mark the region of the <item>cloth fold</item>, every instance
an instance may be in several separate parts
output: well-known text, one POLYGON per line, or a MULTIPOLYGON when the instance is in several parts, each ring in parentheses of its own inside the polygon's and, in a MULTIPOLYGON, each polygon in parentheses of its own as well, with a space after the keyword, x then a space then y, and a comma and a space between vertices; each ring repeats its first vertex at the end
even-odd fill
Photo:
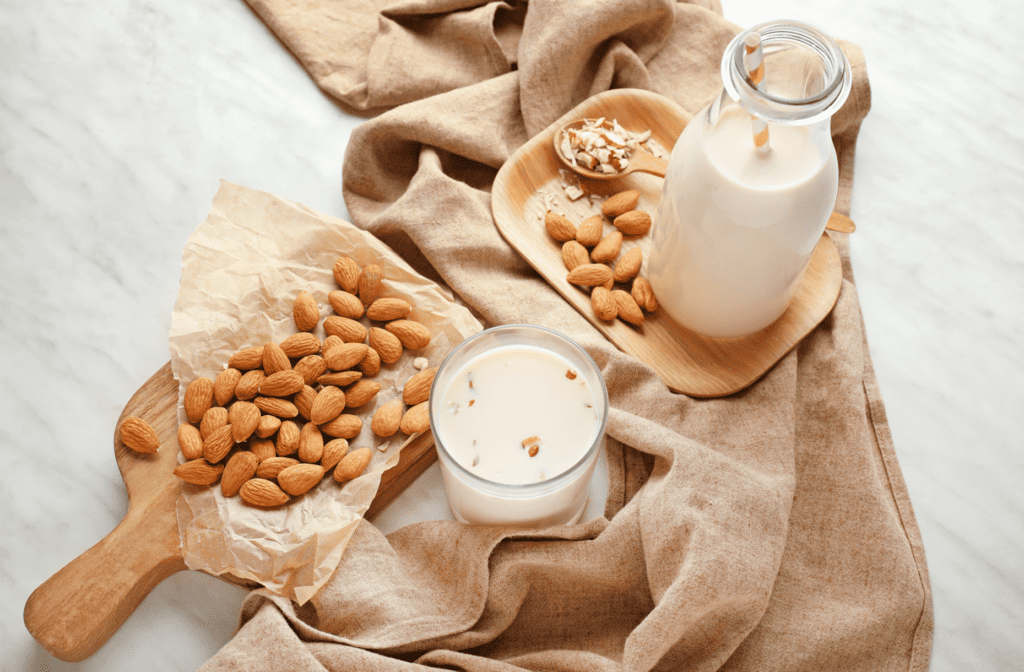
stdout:
MULTIPOLYGON (((398 3, 247 0, 328 93, 344 105, 376 114, 352 133, 343 164, 343 191, 353 222, 425 264, 489 324, 528 322, 555 328, 577 341, 596 360, 607 382, 611 402, 607 446, 610 485, 605 517, 573 526, 526 532, 433 522, 412 525, 386 536, 361 522, 334 576, 305 607, 257 590, 244 602, 240 631, 203 670, 414 670, 425 666, 467 670, 864 670, 927 670, 932 630, 931 599, 923 548, 898 466, 871 364, 845 235, 833 236, 845 269, 842 291, 831 315, 755 385, 727 398, 699 400, 671 393, 648 366, 617 350, 540 278, 499 234, 490 214, 490 188, 498 168, 518 147, 587 96, 615 86, 654 89, 694 114, 720 91, 718 68, 723 48, 739 29, 725 20, 717 2, 690 4, 664 0, 532 1, 528 4, 438 0, 406 0, 398 3)), ((854 70, 854 91, 833 125, 842 176, 837 208, 848 213, 856 135, 871 101, 863 57, 855 45, 843 44, 854 70)))

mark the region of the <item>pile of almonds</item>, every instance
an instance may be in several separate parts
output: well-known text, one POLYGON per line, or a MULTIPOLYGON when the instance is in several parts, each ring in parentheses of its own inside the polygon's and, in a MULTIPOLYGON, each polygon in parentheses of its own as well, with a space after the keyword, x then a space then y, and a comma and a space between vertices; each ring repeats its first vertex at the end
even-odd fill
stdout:
MULTIPOLYGON (((259 507, 278 507, 311 490, 333 469, 334 480, 342 484, 359 476, 370 462, 371 450, 367 447, 350 450, 349 441, 361 433, 364 419, 351 411, 365 406, 380 393, 381 383, 371 380, 384 366, 397 362, 405 352, 423 350, 431 341, 430 329, 408 317, 413 307, 403 299, 385 296, 380 265, 360 265, 348 256, 336 261, 332 271, 339 288, 326 297, 335 313, 323 319, 324 341, 312 333, 320 321, 320 308, 311 293, 300 291, 291 310, 298 331, 279 343, 271 342, 237 351, 214 380, 200 376, 187 385, 182 403, 188 422, 178 427, 177 438, 185 461, 173 471, 181 479, 196 486, 219 483, 224 497, 239 495, 245 503, 259 507)), ((389 437, 400 431, 410 436, 429 429, 427 398, 437 368, 426 368, 426 359, 416 358, 418 372, 407 381, 401 395, 379 407, 371 419, 371 429, 378 437, 389 437)), ((125 445, 140 452, 155 452, 160 443, 155 432, 141 418, 129 417, 121 425, 120 436, 125 445)))
POLYGON ((548 233, 557 241, 563 243, 561 251, 563 261, 568 271, 567 282, 591 290, 591 302, 594 313, 599 319, 610 322, 618 318, 639 327, 645 322, 644 311, 651 313, 657 310, 658 305, 649 282, 639 274, 643 262, 641 249, 636 246, 620 256, 621 247, 626 236, 633 238, 644 235, 652 226, 652 217, 647 213, 638 209, 639 191, 627 190, 610 196, 601 205, 602 214, 589 216, 577 226, 565 216, 549 210, 545 215, 544 222, 548 233), (606 219, 611 221, 615 229, 605 236, 604 225, 606 219))

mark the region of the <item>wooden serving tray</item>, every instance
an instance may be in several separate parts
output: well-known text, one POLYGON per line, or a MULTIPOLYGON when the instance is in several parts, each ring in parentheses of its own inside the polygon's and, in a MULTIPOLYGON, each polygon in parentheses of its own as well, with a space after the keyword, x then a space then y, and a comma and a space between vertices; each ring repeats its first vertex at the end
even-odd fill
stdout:
MULTIPOLYGON (((172 472, 178 462, 177 426, 178 385, 168 361, 132 397, 123 410, 115 429, 114 453, 128 493, 129 509, 123 521, 106 537, 62 569, 33 592, 25 605, 24 620, 28 630, 39 643, 57 658, 71 662, 83 660, 105 643, 156 585, 173 573, 187 569, 182 554, 175 505, 183 487, 187 487, 172 472), (147 455, 133 452, 117 439, 122 421, 133 414, 151 424, 162 443, 158 453, 147 455)), ((403 448, 397 465, 383 474, 377 494, 364 517, 371 520, 437 459, 432 437, 428 430, 403 448)), ((218 578, 248 588, 258 586, 225 573, 218 578)))
MULTIPOLYGON (((560 244, 548 235, 542 220, 550 201, 576 224, 596 212, 585 198, 572 202, 561 187, 560 169, 564 169, 553 149, 553 136, 559 127, 576 119, 606 117, 633 131, 651 130, 653 138, 669 152, 689 120, 689 115, 669 99, 644 90, 616 89, 589 98, 524 145, 501 168, 492 187, 492 210, 496 226, 509 243, 558 291, 618 348, 651 366, 671 390, 696 397, 718 397, 735 393, 754 383, 828 315, 836 302, 842 283, 841 259, 828 233, 821 236, 789 309, 775 323, 755 334, 739 338, 719 339, 701 336, 677 324, 662 309, 649 316, 639 329, 619 320, 607 323, 593 315, 589 293, 567 282, 560 244)), ((604 181, 579 178, 585 192, 607 196, 630 188, 641 192, 638 208, 655 216, 664 179, 640 172, 604 181)), ((624 242, 621 254, 640 245, 647 260, 650 234, 624 242)), ((615 228, 606 221, 605 234, 615 228)))

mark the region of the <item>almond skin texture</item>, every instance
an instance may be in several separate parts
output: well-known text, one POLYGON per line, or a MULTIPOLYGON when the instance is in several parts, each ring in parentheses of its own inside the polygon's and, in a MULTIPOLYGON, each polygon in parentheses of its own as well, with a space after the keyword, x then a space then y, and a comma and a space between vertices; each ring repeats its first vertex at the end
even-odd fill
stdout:
POLYGON ((261 417, 261 413, 257 406, 251 402, 243 401, 236 401, 228 410, 228 422, 232 428, 232 436, 235 442, 242 442, 248 440, 256 430, 259 424, 261 417))
POLYGON ((437 367, 432 367, 421 371, 412 376, 404 385, 402 397, 405 404, 409 406, 413 406, 427 400, 429 396, 430 389, 438 369, 437 367))
POLYGON ((264 345, 263 350, 263 370, 269 376, 282 371, 287 371, 292 369, 290 361, 288 357, 279 345, 271 342, 264 345))
POLYGON ((241 370, 233 368, 226 368, 217 375, 214 381, 214 398, 216 403, 221 406, 225 406, 235 399, 235 388, 242 376, 241 370))
POLYGON ((353 479, 357 477, 363 472, 370 461, 371 453, 369 448, 365 447, 351 452, 345 455, 335 468, 334 475, 334 479, 339 482, 345 482, 353 479))
POLYGON ((361 432, 363 423, 360 417, 355 415, 343 413, 341 415, 319 427, 322 433, 335 438, 353 439, 361 432))
POLYGON ((611 291, 603 287, 595 287, 591 295, 592 308, 595 314, 599 319, 610 322, 616 318, 618 314, 617 303, 613 297, 611 291))
POLYGON ((249 442, 249 450, 257 459, 258 463, 262 463, 271 458, 277 457, 275 444, 269 439, 254 439, 249 442))
POLYGON ((346 256, 338 259, 333 266, 332 271, 334 278, 340 288, 346 292, 355 295, 358 290, 359 277, 361 273, 361 269, 358 263, 351 258, 346 256))
POLYGON ((346 439, 338 438, 330 441, 325 444, 323 453, 320 464, 327 471, 335 467, 347 453, 349 449, 349 444, 346 439))
POLYGON ((380 361, 390 364, 395 362, 401 357, 403 350, 402 343, 398 337, 389 331, 376 327, 369 329, 369 346, 378 354, 380 361))
POLYGON ((200 435, 205 440, 208 436, 221 427, 228 424, 228 410, 222 407, 212 407, 204 414, 200 424, 200 435))
POLYGON ((318 323, 320 315, 319 311, 319 307, 312 295, 305 291, 300 291, 294 302, 293 309, 293 319, 299 331, 306 332, 312 331, 318 323))
POLYGON ((640 193, 636 190, 627 190, 613 195, 606 199, 602 204, 601 208, 604 215, 610 219, 612 219, 636 208, 639 200, 640 193))
POLYGON ((240 400, 250 401, 256 397, 259 389, 266 377, 262 369, 256 368, 243 374, 235 388, 235 397, 240 400))
POLYGON ((307 385, 311 384, 326 371, 326 364, 321 356, 317 355, 308 355, 299 360, 292 369, 300 374, 307 385))
POLYGON ((151 426, 139 417, 131 416, 122 421, 119 432, 122 443, 132 450, 141 453, 156 453, 160 446, 159 438, 151 426))
POLYGON ((426 326, 411 320, 403 319, 390 322, 384 327, 387 331, 395 335, 406 349, 413 350, 419 350, 428 346, 431 339, 431 335, 429 330, 426 326))
POLYGON ((332 386, 325 386, 317 394, 316 398, 312 405, 310 415, 310 419, 313 424, 320 425, 326 423, 338 416, 346 408, 346 393, 339 388, 332 386))
POLYGON ((211 406, 213 402, 213 381, 205 377, 199 377, 190 382, 186 388, 183 400, 184 409, 189 421, 194 423, 200 421, 205 413, 211 406))
POLYGON ((252 347, 243 349, 233 354, 229 360, 228 367, 242 371, 246 371, 262 367, 262 346, 259 347, 252 347))
POLYGON ((564 243, 562 247, 562 257, 565 267, 570 271, 579 266, 590 263, 589 253, 584 246, 575 240, 571 240, 564 243))
POLYGON ((399 428, 401 432, 410 435, 426 431, 430 427, 428 401, 423 401, 409 408, 402 417, 399 428))
POLYGON ((224 497, 231 497, 237 494, 242 484, 251 478, 256 474, 259 459, 250 451, 239 451, 229 459, 221 476, 221 490, 224 497))
POLYGON ((268 375, 259 388, 259 394, 264 396, 279 397, 284 397, 297 393, 305 386, 305 382, 301 374, 290 369, 285 371, 281 371, 268 375))
POLYGON ((650 313, 655 312, 658 308, 658 303, 649 282, 643 277, 637 276, 633 281, 631 289, 631 294, 637 304, 650 313))
POLYGON ((230 451, 234 444, 231 425, 224 425, 205 438, 203 442, 203 456, 207 462, 212 463, 220 462, 230 451))
POLYGON ((396 398, 379 407, 374 414, 371 423, 371 429, 375 435, 383 438, 393 436, 399 429, 401 420, 403 413, 403 403, 400 398, 396 398))
POLYGON ((598 244, 603 237, 604 225, 604 219, 599 215, 593 215, 583 220, 577 231, 576 238, 577 242, 586 247, 592 247, 598 244))
POLYGON ((319 462, 322 456, 324 444, 322 433, 316 425, 311 422, 306 424, 301 428, 299 444, 297 454, 300 461, 308 463, 314 463, 319 462))
POLYGON ((644 317, 643 313, 631 295, 625 291, 616 289, 612 291, 612 295, 615 300, 618 311, 618 317, 636 326, 642 326, 644 322, 644 317))
POLYGON ((363 379, 353 384, 346 393, 346 407, 358 408, 364 405, 376 396, 381 388, 380 384, 374 381, 363 379))
POLYGON ((331 385, 341 387, 345 386, 357 381, 362 378, 363 374, 359 371, 348 370, 344 371, 325 373, 317 378, 315 381, 322 385, 331 385))
POLYGON ((293 402, 298 410, 300 415, 307 420, 311 419, 311 415, 312 407, 319 393, 311 386, 305 385, 293 398, 293 402))
POLYGON ((312 334, 305 332, 301 332, 288 337, 279 344, 281 348, 289 358, 297 359, 320 352, 322 344, 318 338, 312 334))
POLYGON ((382 281, 382 272, 380 266, 376 264, 369 264, 364 266, 360 275, 358 285, 358 297, 364 306, 369 306, 379 297, 383 288, 382 281))
POLYGON ((329 335, 323 340, 321 351, 321 356, 325 356, 328 351, 345 343, 338 335, 329 335))
POLYGON ((568 273, 567 277, 567 281, 571 284, 583 286, 600 286, 612 279, 613 275, 612 269, 604 264, 591 263, 579 266, 568 273))
POLYGON ((282 490, 292 496, 298 496, 305 493, 321 481, 325 472, 325 468, 318 464, 298 464, 286 468, 278 473, 277 480, 282 490))
POLYGON ((366 310, 366 316, 370 319, 376 321, 389 321, 403 318, 408 315, 413 307, 407 302, 398 298, 377 298, 366 310))
POLYGON ((616 217, 613 221, 614 226, 624 234, 634 236, 642 235, 650 229, 652 224, 652 218, 648 213, 638 210, 631 210, 616 217))
POLYGON ((289 501, 289 496, 277 485, 271 481, 259 478, 254 478, 243 483, 239 490, 239 494, 246 503, 256 507, 271 508, 283 505, 289 501))
MULTIPOLYGON (((366 355, 367 350, 369 346, 362 343, 344 343, 328 350, 324 353, 324 359, 326 364, 329 369, 338 371, 352 368, 359 364, 366 355)), ((371 343, 372 341, 372 328, 371 330, 371 343)))
POLYGON ((288 457, 282 457, 278 456, 269 458, 261 462, 257 468, 256 474, 259 478, 270 479, 275 479, 282 470, 289 467, 300 464, 299 460, 288 457))
POLYGON ((564 216, 549 210, 545 215, 544 220, 545 227, 550 235, 557 241, 562 242, 575 239, 577 232, 576 226, 574 225, 564 216))
POLYGON ((281 419, 271 415, 261 415, 255 432, 255 436, 260 439, 266 439, 273 435, 280 428, 282 421, 281 419))
POLYGON ((334 315, 324 319, 324 330, 328 335, 337 336, 345 343, 361 343, 366 339, 367 333, 367 329, 358 321, 348 318, 334 315))
POLYGON ((328 300, 334 311, 338 316, 358 320, 363 316, 365 308, 362 303, 356 295, 347 291, 341 290, 335 290, 328 293, 328 300))
POLYGON ((379 352, 371 345, 366 354, 363 360, 359 363, 358 367, 361 373, 367 377, 373 377, 380 371, 381 365, 381 358, 379 352))
POLYGON ((278 432, 276 447, 277 456, 288 456, 294 454, 298 449, 301 433, 299 426, 294 421, 286 420, 282 424, 278 432))
POLYGON ((190 424, 183 424, 179 426, 177 433, 178 443, 182 453, 186 460, 193 460, 202 457, 202 438, 198 429, 190 424))
POLYGON ((253 403, 264 413, 272 415, 284 419, 290 419, 298 416, 299 412, 295 404, 285 399, 273 397, 267 397, 257 396, 253 403))
POLYGON ((640 271, 642 264, 642 251, 640 247, 634 247, 622 255, 616 264, 614 270, 614 281, 622 283, 627 282, 636 276, 640 271))
POLYGON ((210 485, 216 482, 220 477, 224 469, 224 465, 214 465, 201 458, 197 458, 186 462, 177 466, 172 472, 181 479, 193 485, 210 485))
POLYGON ((605 263, 609 263, 615 260, 620 251, 623 239, 623 232, 616 230, 605 236, 591 252, 591 258, 593 262, 605 263))

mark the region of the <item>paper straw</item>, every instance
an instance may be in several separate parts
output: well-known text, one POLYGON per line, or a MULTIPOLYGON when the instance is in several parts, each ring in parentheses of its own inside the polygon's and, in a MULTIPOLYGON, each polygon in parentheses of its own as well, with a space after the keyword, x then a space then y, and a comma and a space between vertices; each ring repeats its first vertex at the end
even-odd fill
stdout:
MULTIPOLYGON (((760 33, 752 32, 744 40, 746 56, 745 62, 748 78, 755 88, 759 87, 764 78, 765 72, 763 53, 760 33)), ((752 117, 752 129, 754 144, 758 151, 763 153, 770 150, 768 126, 764 120, 757 117, 752 117)))

